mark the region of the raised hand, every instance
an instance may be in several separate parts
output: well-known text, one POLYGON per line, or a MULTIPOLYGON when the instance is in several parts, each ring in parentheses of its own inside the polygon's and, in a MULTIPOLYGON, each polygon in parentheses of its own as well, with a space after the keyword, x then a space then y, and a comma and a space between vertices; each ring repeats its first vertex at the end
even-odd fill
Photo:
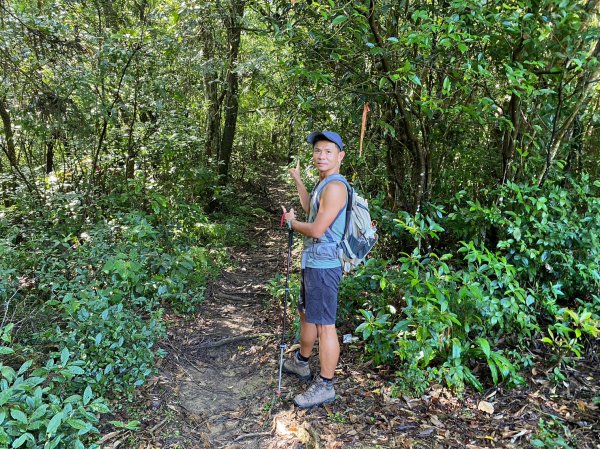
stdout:
POLYGON ((290 175, 295 181, 299 181, 300 179, 300 161, 298 158, 297 162, 296 167, 289 170, 290 175))

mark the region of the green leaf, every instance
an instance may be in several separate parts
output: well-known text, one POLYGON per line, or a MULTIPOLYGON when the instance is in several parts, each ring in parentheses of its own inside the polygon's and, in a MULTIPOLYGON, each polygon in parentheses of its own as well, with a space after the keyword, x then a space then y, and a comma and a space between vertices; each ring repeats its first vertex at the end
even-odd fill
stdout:
POLYGON ((43 449, 55 449, 60 443, 62 440, 63 436, 62 434, 55 437, 48 443, 47 442, 43 449))
POLYGON ((7 355, 15 353, 13 352, 15 351, 11 348, 3 346, 0 346, 0 355, 7 355))
POLYGON ((515 228, 513 232, 513 234, 516 240, 519 241, 521 238, 521 232, 520 228, 515 228))
POLYGON ((18 376, 26 372, 31 366, 33 362, 33 360, 28 360, 24 363, 23 363, 17 373, 17 377, 18 376))
POLYGON ((491 349, 489 343, 486 339, 479 337, 476 340, 477 342, 481 348, 486 358, 490 358, 491 349))
POLYGON ((98 429, 91 424, 90 423, 86 423, 86 427, 78 431, 77 435, 80 436, 84 435, 90 432, 97 433, 99 433, 98 429))
POLYGON ((38 407, 30 417, 30 421, 32 422, 41 418, 45 415, 49 405, 47 404, 43 404, 38 407))
POLYGON ((61 352, 60 360, 62 365, 65 366, 68 361, 70 354, 68 348, 65 347, 61 352))
POLYGON ((480 381, 479 381, 468 367, 464 366, 463 368, 464 378, 479 391, 483 391, 483 386, 480 381))
POLYGON ((93 393, 91 387, 88 385, 85 390, 83 396, 83 404, 86 405, 88 404, 91 399, 93 395, 93 393))
POLYGON ((12 388, 8 388, 8 389, 1 392, 0 393, 0 406, 2 406, 8 402, 12 395, 14 390, 12 388))
POLYGON ((4 366, 0 365, 0 373, 7 381, 12 382, 16 377, 16 373, 14 369, 8 366, 4 366))
POLYGON ((13 328, 14 328, 14 323, 10 323, 4 327, 0 336, 1 340, 5 342, 6 343, 11 343, 12 339, 11 333, 13 328))
POLYGON ((380 280, 380 288, 381 290, 385 290, 387 285, 387 279, 383 277, 380 280))
POLYGON ((452 358, 455 359, 459 359, 461 358, 462 348, 459 340, 455 338, 453 339, 452 352, 452 358))
POLYGON ((130 430, 136 430, 139 425, 140 425, 140 421, 134 421, 136 420, 125 423, 121 421, 108 421, 113 425, 118 428, 124 428, 130 430))
POLYGON ((46 431, 47 435, 53 435, 57 432, 56 431, 62 422, 63 418, 63 416, 62 412, 59 412, 52 418, 48 424, 47 429, 46 431))
POLYGON ((444 93, 448 94, 450 92, 451 86, 451 82, 447 76, 446 76, 443 81, 443 89, 444 93))
POLYGON ((108 413, 110 412, 110 408, 105 404, 101 398, 94 400, 90 405, 90 409, 95 412, 100 413, 108 413))
POLYGON ((69 366, 68 369, 69 372, 75 375, 84 375, 85 373, 85 371, 81 368, 78 366, 69 366))
POLYGON ((20 410, 16 409, 11 409, 10 414, 12 418, 24 424, 28 423, 27 415, 20 410))
POLYGON ((498 371, 495 364, 492 360, 489 360, 488 363, 489 368, 492 376, 492 379, 495 386, 498 382, 498 371))
POLYGON ((45 377, 31 376, 33 377, 29 377, 19 385, 19 387, 24 386, 30 387, 34 387, 43 383, 46 379, 45 377))
POLYGON ((90 425, 84 421, 80 419, 76 419, 72 418, 74 419, 69 419, 65 422, 75 429, 80 430, 87 428, 90 425))
POLYGON ((423 86, 422 85, 420 78, 415 74, 411 75, 410 74, 409 78, 413 83, 419 86, 423 86))
POLYGON ((335 26, 340 25, 348 20, 348 17, 344 15, 338 15, 332 22, 332 26, 335 26))
POLYGON ((12 447, 13 448, 17 448, 21 446, 25 443, 26 440, 29 440, 35 443, 35 439, 32 434, 28 433, 24 433, 17 439, 13 442, 12 447))

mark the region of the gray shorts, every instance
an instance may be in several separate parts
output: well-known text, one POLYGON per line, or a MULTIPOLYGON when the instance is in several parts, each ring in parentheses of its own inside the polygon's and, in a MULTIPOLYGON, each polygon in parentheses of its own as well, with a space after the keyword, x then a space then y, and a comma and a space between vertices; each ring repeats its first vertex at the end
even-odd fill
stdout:
POLYGON ((336 319, 338 289, 339 283, 342 277, 342 268, 310 268, 308 267, 302 270, 302 279, 298 309, 305 314, 305 322, 314 324, 327 325, 335 325, 336 319))

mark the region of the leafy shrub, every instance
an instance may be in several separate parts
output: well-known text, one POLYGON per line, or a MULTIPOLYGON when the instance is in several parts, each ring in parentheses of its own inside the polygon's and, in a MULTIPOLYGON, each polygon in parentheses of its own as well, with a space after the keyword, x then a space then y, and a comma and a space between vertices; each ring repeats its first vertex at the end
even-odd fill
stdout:
POLYGON ((344 312, 359 317, 358 330, 367 342, 366 351, 378 363, 395 364, 398 368, 398 388, 421 392, 428 382, 443 380, 460 391, 466 383, 482 390, 484 381, 522 383, 518 372, 519 362, 528 362, 517 351, 539 338, 556 350, 560 360, 570 360, 569 355, 580 356, 587 337, 595 338, 600 334, 598 298, 596 292, 600 290, 598 239, 600 235, 600 202, 585 176, 581 183, 563 180, 566 186, 548 183, 542 188, 510 184, 488 194, 488 206, 472 200, 463 205, 461 193, 447 217, 443 207, 428 206, 429 215, 400 213, 394 221, 399 234, 411 235, 416 243, 414 250, 387 261, 372 259, 353 276, 344 279, 340 291, 344 312), (483 371, 478 367, 482 363, 488 368, 483 371))
POLYGON ((132 399, 134 392, 154 370, 156 357, 163 354, 155 349, 157 340, 165 335, 165 325, 161 320, 164 307, 178 311, 190 311, 203 297, 206 283, 225 261, 221 242, 197 223, 210 223, 198 207, 170 205, 171 198, 148 194, 150 215, 140 210, 127 211, 94 209, 96 223, 82 227, 78 197, 74 195, 70 206, 52 199, 48 201, 56 206, 53 210, 41 209, 39 214, 29 214, 25 202, 21 212, 4 210, 0 219, 0 226, 7 231, 0 240, 0 298, 5 311, 1 336, 5 345, 0 350, 5 357, 0 368, 0 445, 18 447, 93 447, 91 435, 97 432, 99 413, 108 413, 107 399, 132 399))
MULTIPOLYGON (((379 280, 377 284, 368 283, 362 286, 367 295, 360 310, 363 320, 357 329, 368 343, 366 350, 377 363, 401 363, 414 379, 416 369, 428 370, 427 379, 445 380, 450 385, 460 390, 466 382, 481 390, 483 384, 471 373, 475 362, 479 360, 487 364, 491 378, 496 384, 502 377, 516 383, 521 381, 512 363, 498 350, 492 350, 508 332, 516 329, 520 332, 529 332, 533 325, 529 318, 527 300, 511 276, 511 268, 491 254, 480 251, 466 243, 462 249, 467 266, 464 270, 454 270, 447 263, 452 257, 448 254, 438 257, 433 254, 422 256, 417 253, 402 256, 396 265, 388 267, 384 275, 372 274, 371 279, 379 280), (394 302, 381 302, 381 293, 390 288, 396 298, 394 302)), ((377 263, 371 261, 363 270, 367 270, 377 263)), ((398 373, 403 378, 403 370, 398 373)), ((344 282, 357 282, 350 279, 344 282)))
POLYGON ((153 369, 155 354, 153 348, 158 338, 164 335, 165 329, 160 319, 162 313, 160 309, 150 312, 149 317, 142 317, 122 302, 115 302, 115 292, 109 289, 96 292, 86 290, 75 293, 67 293, 57 306, 74 318, 67 322, 65 328, 57 328, 50 339, 62 344, 82 361, 80 368, 85 375, 84 382, 92 386, 97 394, 123 395, 131 398, 135 388, 139 387, 151 373, 153 369))
MULTIPOLYGON (((99 421, 97 413, 108 413, 109 409, 104 399, 100 397, 95 398, 92 389, 83 382, 79 393, 73 393, 73 380, 82 378, 84 361, 71 359, 69 351, 65 348, 61 352, 58 360, 51 358, 41 367, 31 370, 34 360, 27 360, 17 370, 0 363, 0 443, 4 447, 17 448, 23 446, 40 449, 61 447, 79 449, 86 447, 94 448, 98 445, 84 445, 84 439, 87 435, 99 433, 96 426, 99 421)), ((5 327, 2 331, 3 340, 10 342, 9 333, 5 327)))
POLYGON ((600 182, 591 183, 588 176, 584 174, 579 182, 569 178, 539 187, 510 183, 490 193, 491 205, 483 206, 478 202, 467 201, 465 206, 454 206, 455 212, 448 215, 448 228, 458 235, 476 235, 479 241, 488 240, 516 269, 520 285, 531 292, 531 298, 535 298, 534 311, 536 318, 547 334, 542 340, 555 350, 561 360, 567 360, 570 355, 580 356, 586 336, 597 337, 600 331, 600 306, 596 292, 600 291, 600 201, 598 193, 600 182))
POLYGON ((565 188, 557 183, 547 183, 543 188, 510 183, 488 194, 490 204, 485 206, 476 201, 467 201, 464 207, 460 201, 449 216, 447 226, 450 232, 462 238, 469 238, 493 248, 495 246, 519 272, 519 278, 524 286, 538 289, 541 298, 549 297, 535 306, 554 316, 558 312, 560 299, 571 305, 581 301, 589 301, 591 294, 598 291, 600 286, 600 200, 597 189, 600 185, 599 180, 592 184, 585 174, 580 183, 570 179, 563 180, 568 184, 565 188))
POLYGON ((538 430, 531 440, 530 442, 533 448, 544 448, 553 449, 557 448, 570 449, 577 447, 576 441, 574 437, 567 426, 557 418, 553 418, 548 420, 540 418, 538 425, 538 430))

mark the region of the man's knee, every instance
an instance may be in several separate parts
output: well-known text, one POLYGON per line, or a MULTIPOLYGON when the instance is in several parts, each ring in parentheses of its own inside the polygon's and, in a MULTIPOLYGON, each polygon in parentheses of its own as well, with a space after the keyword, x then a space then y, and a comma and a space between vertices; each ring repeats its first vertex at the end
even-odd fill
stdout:
POLYGON ((327 335, 336 334, 336 329, 335 324, 331 325, 328 325, 316 324, 318 333, 319 336, 323 336, 327 335))

